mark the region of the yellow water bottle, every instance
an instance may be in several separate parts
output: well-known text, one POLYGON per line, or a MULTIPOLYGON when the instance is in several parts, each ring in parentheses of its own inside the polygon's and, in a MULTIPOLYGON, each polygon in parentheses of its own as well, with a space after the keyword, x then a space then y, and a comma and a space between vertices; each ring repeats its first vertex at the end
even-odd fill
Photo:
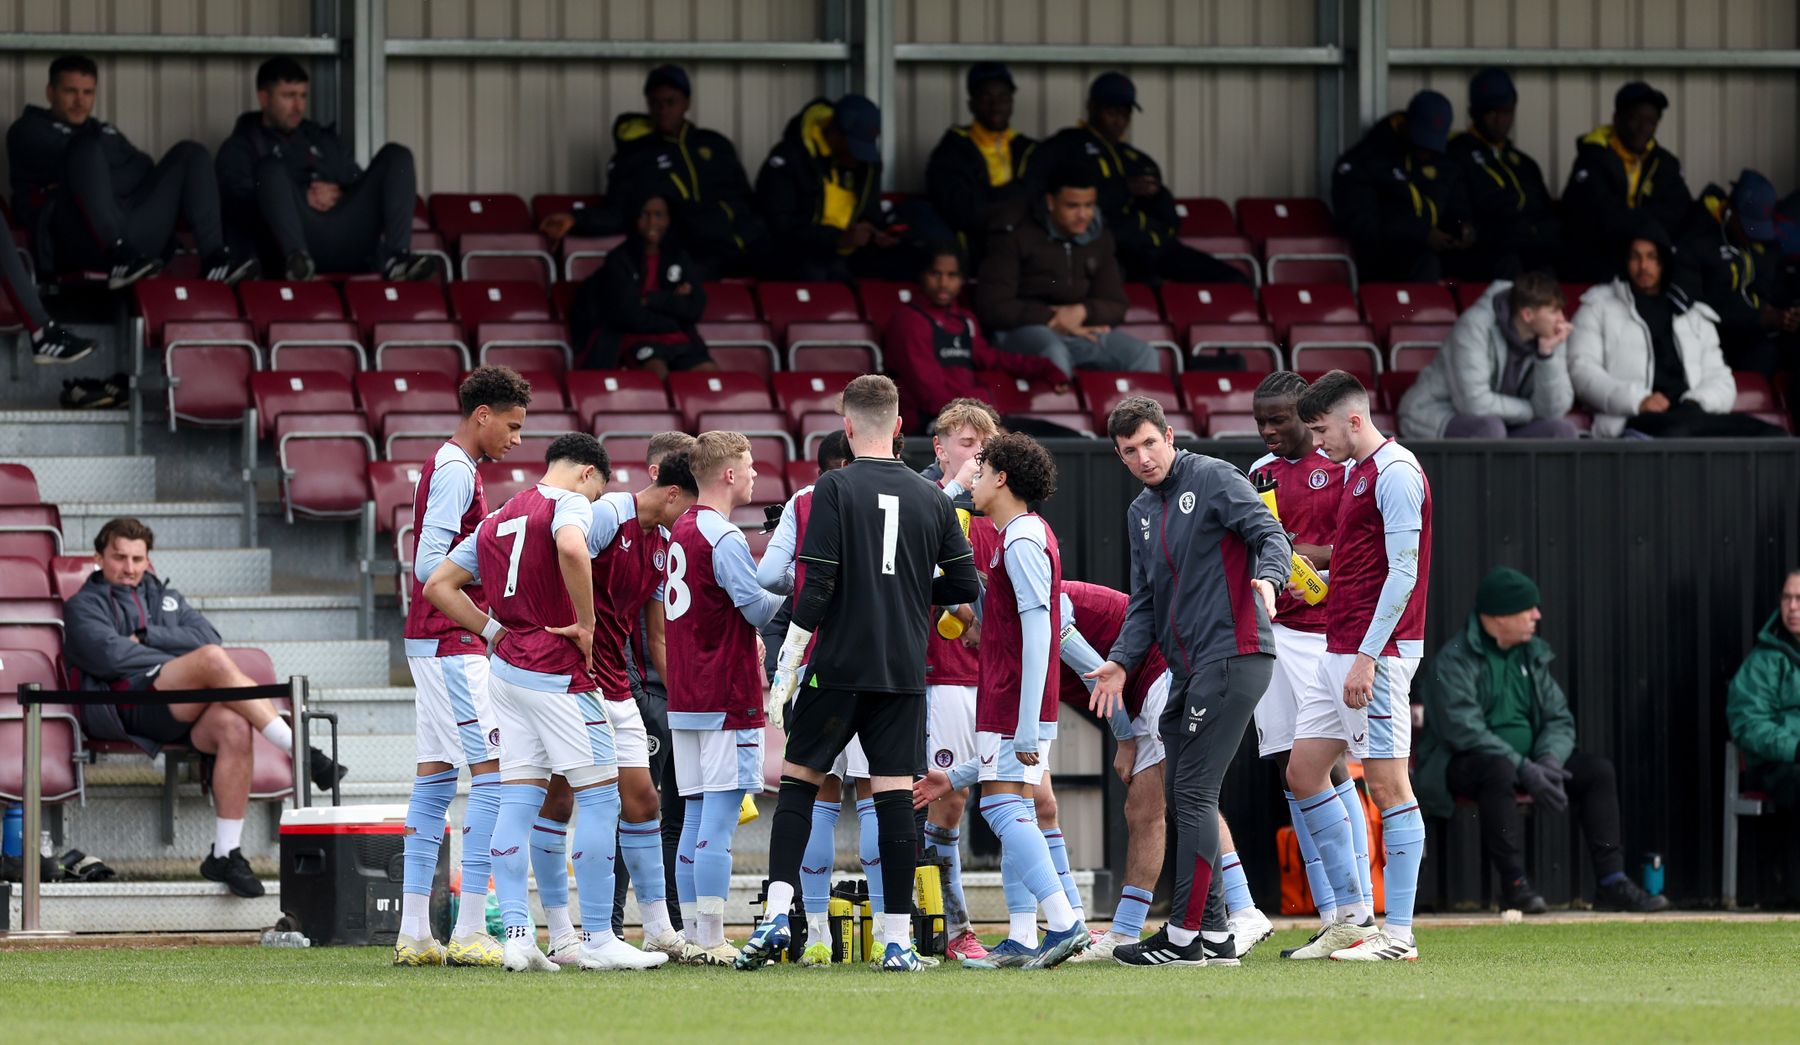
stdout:
MULTIPOLYGON (((1309 605, 1316 605, 1324 599, 1328 591, 1328 584, 1300 554, 1294 553, 1291 560, 1290 583, 1302 591, 1304 600, 1309 605)), ((1254 480, 1257 492, 1277 521, 1280 519, 1276 496, 1278 482, 1264 473, 1258 473, 1254 480)))
MULTIPOLYGON (((945 610, 938 619, 937 626, 938 634, 946 640, 954 640, 960 637, 965 629, 964 623, 949 610, 945 610)), ((969 535, 972 518, 971 512, 962 508, 955 509, 959 525, 965 538, 969 535)), ((937 572, 941 575, 942 572, 940 568, 937 572)))

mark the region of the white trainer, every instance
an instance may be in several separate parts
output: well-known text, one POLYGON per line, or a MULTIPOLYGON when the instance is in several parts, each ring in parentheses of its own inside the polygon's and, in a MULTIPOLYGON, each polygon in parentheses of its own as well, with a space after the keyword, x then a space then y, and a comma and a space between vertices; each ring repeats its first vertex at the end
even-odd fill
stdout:
POLYGON ((552 940, 548 953, 549 960, 558 965, 569 965, 577 963, 582 943, 581 931, 572 931, 561 934, 552 940))
POLYGON ((1339 921, 1323 929, 1307 944, 1301 947, 1283 952, 1283 957, 1295 960, 1310 960, 1330 958, 1340 951, 1364 945, 1380 936, 1380 930, 1373 925, 1361 926, 1347 922, 1339 921))
POLYGON ((1114 949, 1125 944, 1138 942, 1134 939, 1108 930, 1091 939, 1090 946, 1067 960, 1072 963, 1112 962, 1114 949))
POLYGON ((576 967, 586 970, 637 970, 654 968, 664 964, 670 959, 667 953, 639 950, 614 936, 597 946, 585 944, 580 947, 576 967))
POLYGON ((1247 957, 1254 947, 1270 937, 1274 931, 1273 923, 1256 906, 1239 911, 1228 918, 1228 925, 1235 938, 1239 958, 1247 957))
POLYGON ((503 945, 503 970, 515 972, 559 972, 562 967, 553 963, 538 947, 535 939, 524 937, 507 939, 503 945))
POLYGON ((640 948, 646 952, 662 953, 672 960, 680 957, 687 943, 684 933, 679 930, 667 929, 652 937, 646 936, 640 948))
POLYGON ((1401 942, 1384 931, 1380 931, 1372 938, 1360 944, 1333 952, 1329 957, 1335 961, 1416 961, 1420 957, 1416 943, 1401 942))

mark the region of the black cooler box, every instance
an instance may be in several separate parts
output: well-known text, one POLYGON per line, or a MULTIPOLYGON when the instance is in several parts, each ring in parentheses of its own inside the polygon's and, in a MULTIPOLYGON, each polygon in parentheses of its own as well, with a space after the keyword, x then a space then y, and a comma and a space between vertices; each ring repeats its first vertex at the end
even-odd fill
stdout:
MULTIPOLYGON (((401 919, 406 804, 377 804, 369 805, 313 807, 283 810, 280 825, 280 895, 285 927, 301 931, 315 945, 390 945, 395 942, 401 919)), ((446 938, 451 924, 449 902, 450 830, 446 823, 444 841, 439 849, 430 908, 431 926, 438 939, 446 938)))

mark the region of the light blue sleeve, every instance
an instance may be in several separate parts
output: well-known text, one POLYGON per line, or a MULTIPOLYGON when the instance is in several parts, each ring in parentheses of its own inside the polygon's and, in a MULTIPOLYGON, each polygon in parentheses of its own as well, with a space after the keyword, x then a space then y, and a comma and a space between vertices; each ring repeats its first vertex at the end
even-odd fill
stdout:
MULTIPOLYGON (((1101 667, 1105 660, 1075 627, 1072 602, 1066 594, 1061 599, 1064 608, 1060 647, 1060 658, 1063 664, 1073 670, 1092 694, 1097 684, 1095 680, 1087 678, 1087 674, 1101 667)), ((1108 718, 1108 724, 1116 740, 1130 740, 1135 734, 1132 720, 1122 705, 1108 718)))
POLYGON ((1021 614, 1030 609, 1049 609, 1051 589, 1051 565, 1044 547, 1031 539, 1018 539, 1008 543, 1005 552, 1007 574, 1014 586, 1018 610, 1021 614))
POLYGON ((597 556, 612 543, 624 521, 620 514, 620 507, 609 494, 591 504, 591 527, 588 532, 587 544, 590 557, 597 556))
POLYGON ((448 560, 470 573, 477 584, 481 581, 477 552, 477 540, 490 524, 485 518, 476 530, 450 550, 447 556, 448 560))
POLYGON ((428 526, 420 535, 415 557, 415 577, 422 582, 427 581, 431 574, 444 559, 457 535, 456 530, 447 530, 428 526))
POLYGON ((429 487, 425 493, 427 500, 415 561, 415 576, 422 582, 427 580, 455 542, 461 529, 461 519, 474 499, 475 473, 463 464, 450 464, 434 470, 429 487))
POLYGON ((751 624, 760 629, 773 618, 785 602, 785 596, 767 590, 759 583, 756 565, 744 535, 735 528, 722 536, 713 546, 712 562, 714 577, 751 624))
POLYGON ((594 512, 592 503, 580 494, 571 492, 566 495, 558 498, 551 524, 551 534, 559 534, 566 526, 578 529, 585 541, 594 524, 594 512))
POLYGON ((1423 477, 1416 467, 1405 463, 1396 463, 1378 473, 1375 486, 1377 504, 1383 514, 1388 573, 1378 597, 1375 611, 1358 651, 1372 658, 1380 656, 1408 604, 1417 581, 1422 525, 1423 477))
POLYGON ((794 564, 797 551, 796 503, 790 498, 765 550, 763 557, 757 567, 757 579, 760 586, 769 591, 784 595, 792 594, 794 585, 794 564))
POLYGON ((971 787, 978 781, 979 773, 979 763, 978 756, 971 756, 970 758, 948 770, 947 775, 953 789, 960 790, 971 787))
POLYGON ((1039 718, 1048 677, 1049 633, 1050 615, 1047 604, 1020 611, 1022 663, 1018 718, 1012 745, 1014 752, 1036 754, 1039 750, 1039 718))

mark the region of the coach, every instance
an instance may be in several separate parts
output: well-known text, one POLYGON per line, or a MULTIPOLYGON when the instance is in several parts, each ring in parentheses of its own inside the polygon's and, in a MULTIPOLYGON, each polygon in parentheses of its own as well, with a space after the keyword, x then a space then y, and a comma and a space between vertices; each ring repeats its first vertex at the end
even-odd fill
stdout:
POLYGON ((1159 726, 1166 752, 1165 800, 1176 817, 1174 892, 1169 925, 1147 941, 1115 948, 1114 958, 1127 965, 1235 963, 1238 951, 1228 929, 1222 883, 1214 868, 1220 856, 1217 805, 1220 783, 1273 673, 1275 647, 1270 627, 1276 591, 1287 583, 1292 549, 1285 533, 1242 473, 1219 459, 1177 450, 1161 406, 1147 397, 1132 396, 1117 405, 1107 425, 1122 463, 1146 485, 1128 511, 1128 540, 1131 550, 1131 593, 1124 624, 1106 662, 1096 673, 1096 712, 1110 716, 1130 674, 1157 644, 1175 676, 1159 726))

